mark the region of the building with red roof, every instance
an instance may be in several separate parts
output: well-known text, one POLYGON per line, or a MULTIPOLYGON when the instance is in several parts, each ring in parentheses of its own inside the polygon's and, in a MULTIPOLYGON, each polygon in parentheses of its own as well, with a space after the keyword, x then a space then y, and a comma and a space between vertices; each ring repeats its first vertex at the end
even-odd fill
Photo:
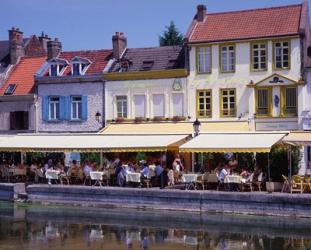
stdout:
POLYGON ((62 51, 60 41, 56 40, 48 42, 47 46, 48 50, 48 56, 47 60, 42 66, 35 79, 38 98, 38 132, 96 132, 104 126, 104 116, 105 112, 103 72, 108 68, 112 59, 112 50, 105 49, 97 50, 62 51))
POLYGON ((36 104, 35 106, 36 98, 35 91, 34 76, 46 59, 46 43, 49 39, 49 37, 43 34, 39 37, 33 35, 27 38, 23 38, 23 32, 16 28, 12 28, 9 32, 9 40, 5 41, 0 41, 0 133, 6 133, 32 132, 36 131, 36 104))

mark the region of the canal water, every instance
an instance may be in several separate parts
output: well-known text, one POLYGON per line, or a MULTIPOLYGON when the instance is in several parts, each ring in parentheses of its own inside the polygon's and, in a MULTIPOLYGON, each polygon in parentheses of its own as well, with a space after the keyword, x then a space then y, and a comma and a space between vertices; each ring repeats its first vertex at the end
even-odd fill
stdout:
POLYGON ((85 250, 153 249, 165 250, 194 249, 267 249, 271 250, 284 249, 311 249, 311 219, 305 219, 274 217, 261 217, 237 215, 202 214, 172 211, 168 212, 98 208, 44 206, 21 204, 17 205, 2 202, 0 206, 0 250, 48 250, 85 250))

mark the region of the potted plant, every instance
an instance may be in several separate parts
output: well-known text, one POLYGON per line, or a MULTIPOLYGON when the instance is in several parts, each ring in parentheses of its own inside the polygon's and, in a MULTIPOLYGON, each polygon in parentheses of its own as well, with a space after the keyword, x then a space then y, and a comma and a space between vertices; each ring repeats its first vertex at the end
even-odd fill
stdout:
POLYGON ((136 117, 134 121, 136 123, 142 123, 144 120, 144 118, 142 117, 136 117))
POLYGON ((116 118, 115 122, 117 123, 121 123, 125 121, 126 120, 122 117, 117 117, 119 118, 116 118))
POLYGON ((155 116, 153 119, 154 122, 159 122, 164 121, 164 117, 159 116, 155 116))
POLYGON ((175 116, 171 119, 175 122, 182 121, 186 120, 186 118, 182 116, 175 116))

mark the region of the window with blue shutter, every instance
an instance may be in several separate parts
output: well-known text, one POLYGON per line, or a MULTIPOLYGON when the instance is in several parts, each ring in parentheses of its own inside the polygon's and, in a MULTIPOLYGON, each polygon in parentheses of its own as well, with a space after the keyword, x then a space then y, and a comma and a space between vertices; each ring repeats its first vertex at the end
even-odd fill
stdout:
POLYGON ((63 121, 63 120, 67 120, 66 119, 67 108, 68 108, 66 104, 66 98, 65 96, 61 96, 60 99, 60 112, 59 119, 63 121))
POLYGON ((42 99, 42 120, 44 121, 48 121, 49 119, 49 96, 44 96, 42 99))
POLYGON ((88 117, 88 97, 86 96, 82 96, 82 120, 86 121, 88 117))

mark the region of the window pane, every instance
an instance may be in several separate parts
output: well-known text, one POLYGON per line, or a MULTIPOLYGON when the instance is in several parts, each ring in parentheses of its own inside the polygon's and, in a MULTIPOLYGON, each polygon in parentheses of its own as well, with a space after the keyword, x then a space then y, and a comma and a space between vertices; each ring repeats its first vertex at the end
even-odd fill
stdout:
POLYGON ((153 95, 153 116, 156 117, 163 117, 165 116, 164 111, 165 113, 164 99, 164 95, 162 94, 156 94, 158 95, 153 95))
POLYGON ((145 95, 135 95, 134 98, 135 114, 135 118, 138 117, 145 117, 146 106, 145 95))
POLYGON ((173 94, 172 95, 173 111, 173 116, 183 116, 184 103, 183 102, 183 94, 179 93, 175 93, 173 94))

